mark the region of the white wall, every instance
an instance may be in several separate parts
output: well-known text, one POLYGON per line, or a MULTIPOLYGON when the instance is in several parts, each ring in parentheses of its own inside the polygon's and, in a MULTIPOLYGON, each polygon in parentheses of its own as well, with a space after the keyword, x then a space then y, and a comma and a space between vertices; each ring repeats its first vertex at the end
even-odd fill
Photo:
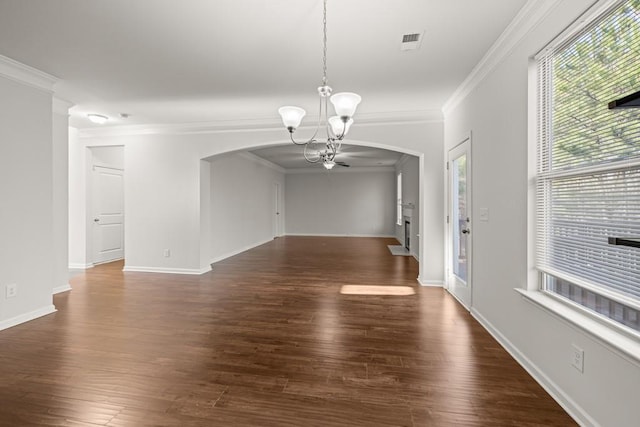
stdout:
MULTIPOLYGON (((410 239, 410 253, 419 258, 419 246, 420 196, 419 186, 420 182, 419 171, 419 159, 414 156, 404 156, 396 167, 395 174, 402 173, 402 200, 404 205, 412 204, 415 207, 412 209, 408 207, 403 208, 403 217, 407 216, 410 217, 410 230, 411 234, 410 239)), ((402 225, 395 225, 395 235, 398 241, 404 246, 405 240, 405 229, 403 220, 402 225)))
POLYGON ((68 187, 69 243, 68 255, 69 253, 68 267, 79 269, 89 268, 93 266, 93 256, 92 233, 94 224, 92 220, 92 180, 93 166, 109 167, 124 170, 125 163, 124 156, 124 146, 113 145, 107 146, 88 147, 80 142, 77 129, 69 128, 68 145, 68 172, 69 180, 68 187))
POLYGON ((125 146, 125 170, 127 171, 125 181, 125 270, 134 271, 161 271, 197 274, 210 269, 209 265, 200 265, 205 258, 200 256, 201 250, 200 227, 200 158, 188 144, 181 144, 181 137, 175 138, 153 135, 136 138, 132 144, 129 140, 122 141, 125 146), (164 253, 167 248, 171 252, 171 257, 165 257, 164 253))
POLYGON ((211 165, 210 161, 204 160, 200 160, 200 221, 200 258, 199 265, 205 267, 212 264, 211 255, 211 228, 212 222, 211 213, 212 209, 211 202, 212 196, 211 192, 212 184, 211 165))
POLYGON ((68 195, 69 205, 68 209, 69 221, 68 227, 69 235, 69 267, 81 269, 92 266, 91 258, 87 256, 86 238, 87 232, 87 157, 88 149, 81 144, 78 135, 78 130, 74 128, 69 128, 69 147, 68 174, 69 184, 68 195))
POLYGON ((55 310, 52 304, 52 290, 54 286, 53 220, 52 101, 51 92, 37 89, 0 76, 0 158, 0 330, 49 313, 55 310), (17 284, 17 297, 5 300, 5 288, 7 284, 17 284))
POLYGON ((69 229, 68 198, 69 182, 68 178, 69 144, 68 108, 73 105, 55 98, 53 103, 52 132, 52 165, 53 203, 52 207, 53 213, 52 222, 54 251, 53 294, 63 292, 71 289, 69 284, 68 259, 69 250, 68 243, 69 229))
POLYGON ((281 191, 280 200, 282 200, 282 191, 285 186, 284 171, 276 167, 269 167, 265 161, 258 160, 255 156, 244 153, 232 153, 212 157, 210 171, 210 262, 213 263, 272 240, 275 236, 274 220, 276 210, 284 217, 284 209, 275 206, 275 184, 278 183, 281 191))
POLYGON ((549 312, 528 302, 513 290, 517 287, 525 288, 527 284, 527 252, 528 178, 527 174, 528 124, 528 96, 528 70, 530 58, 565 28, 591 3, 580 0, 565 0, 559 2, 545 18, 527 34, 445 118, 445 142, 448 149, 458 144, 466 133, 472 131, 473 181, 473 245, 474 263, 472 275, 473 291, 472 311, 553 394, 583 425, 628 426, 637 425, 640 415, 637 392, 640 381, 639 364, 621 356, 594 336, 561 320, 549 312), (572 342, 584 349, 584 373, 580 373, 570 365, 572 342), (489 208, 489 222, 478 220, 480 208, 489 208))
POLYGON ((331 171, 327 171, 320 167, 312 173, 287 173, 286 178, 286 187, 285 198, 287 215, 285 225, 287 235, 326 235, 349 236, 394 236, 395 208, 396 204, 395 191, 395 177, 393 168, 370 172, 364 168, 360 170, 350 170, 335 168, 331 171))
MULTIPOLYGON (((125 180, 125 213, 127 224, 125 228, 126 266, 147 271, 177 271, 196 274, 209 268, 202 253, 200 160, 229 152, 289 143, 286 133, 274 119, 274 127, 267 129, 238 129, 220 130, 214 126, 193 131, 189 126, 157 129, 124 128, 84 131, 81 135, 81 144, 87 146, 124 145, 125 149, 125 168, 129 171, 144 171, 144 173, 130 173, 125 180), (162 255, 165 248, 171 248, 172 255, 169 259, 162 255)), ((443 178, 443 123, 426 117, 423 121, 357 123, 350 131, 349 143, 391 149, 422 157, 425 178, 421 184, 421 203, 427 207, 421 209, 421 257, 427 261, 420 263, 420 282, 442 283, 443 277, 443 178)))
POLYGON ((125 165, 124 152, 124 146, 101 146, 99 147, 91 147, 92 162, 93 166, 99 166, 124 170, 125 165))

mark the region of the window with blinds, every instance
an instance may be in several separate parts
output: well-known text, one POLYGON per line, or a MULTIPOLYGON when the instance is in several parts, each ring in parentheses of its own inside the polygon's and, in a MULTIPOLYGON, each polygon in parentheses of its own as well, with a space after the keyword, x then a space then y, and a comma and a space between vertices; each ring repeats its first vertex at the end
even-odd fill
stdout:
POLYGON ((608 102, 640 90, 640 0, 626 0, 617 2, 595 20, 555 46, 551 46, 538 56, 538 149, 536 191, 536 257, 543 290, 640 332, 640 248, 610 245, 608 237, 640 238, 640 109, 608 110, 608 102))

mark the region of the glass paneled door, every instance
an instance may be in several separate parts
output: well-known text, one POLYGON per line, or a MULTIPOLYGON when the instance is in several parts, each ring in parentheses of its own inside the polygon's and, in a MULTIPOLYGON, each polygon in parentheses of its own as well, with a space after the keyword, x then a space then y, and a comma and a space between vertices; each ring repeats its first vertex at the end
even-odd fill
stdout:
POLYGON ((449 152, 448 164, 449 182, 448 238, 449 244, 447 286, 450 292, 467 308, 471 308, 471 201, 471 169, 470 136, 449 152))

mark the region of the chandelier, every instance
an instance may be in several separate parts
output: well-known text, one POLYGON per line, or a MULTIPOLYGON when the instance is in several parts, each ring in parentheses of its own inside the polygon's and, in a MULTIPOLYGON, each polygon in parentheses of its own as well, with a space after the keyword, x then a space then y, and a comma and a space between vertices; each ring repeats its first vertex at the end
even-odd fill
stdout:
POLYGON ((327 73, 327 22, 326 18, 327 8, 327 0, 324 0, 323 15, 323 71, 322 84, 318 87, 319 101, 318 122, 313 136, 305 141, 296 141, 293 134, 300 124, 306 113, 304 109, 293 106, 282 106, 278 111, 282 118, 284 125, 290 134, 291 140, 294 144, 304 146, 303 154, 306 161, 312 163, 321 162, 326 169, 332 169, 336 163, 335 158, 341 147, 341 143, 353 122, 353 116, 357 107, 361 100, 360 96, 354 93, 346 92, 332 94, 332 88, 328 86, 327 73), (325 129, 326 138, 321 141, 316 139, 322 125, 325 129), (336 115, 329 117, 328 108, 328 99, 333 105, 336 115))

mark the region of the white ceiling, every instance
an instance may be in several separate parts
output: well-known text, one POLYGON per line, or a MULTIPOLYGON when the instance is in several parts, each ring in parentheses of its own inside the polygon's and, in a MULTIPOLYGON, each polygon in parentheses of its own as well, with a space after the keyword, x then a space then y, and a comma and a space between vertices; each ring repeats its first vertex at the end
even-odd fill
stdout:
MULTIPOLYGON (((84 117, 90 112, 108 115, 112 120, 105 126, 143 124, 167 124, 249 119, 279 122, 277 107, 288 104, 300 105, 311 113, 317 109, 316 90, 322 76, 322 1, 313 0, 0 0, 0 54, 61 78, 56 88, 57 95, 73 102, 71 125, 82 128, 95 126, 84 117), (120 112, 131 114, 128 120, 117 118, 120 112)), ((364 97, 357 113, 374 115, 392 112, 410 112, 438 110, 482 57, 524 4, 524 0, 328 0, 328 78, 335 91, 354 91, 364 97), (399 51, 402 34, 423 31, 425 35, 420 50, 399 51)))

